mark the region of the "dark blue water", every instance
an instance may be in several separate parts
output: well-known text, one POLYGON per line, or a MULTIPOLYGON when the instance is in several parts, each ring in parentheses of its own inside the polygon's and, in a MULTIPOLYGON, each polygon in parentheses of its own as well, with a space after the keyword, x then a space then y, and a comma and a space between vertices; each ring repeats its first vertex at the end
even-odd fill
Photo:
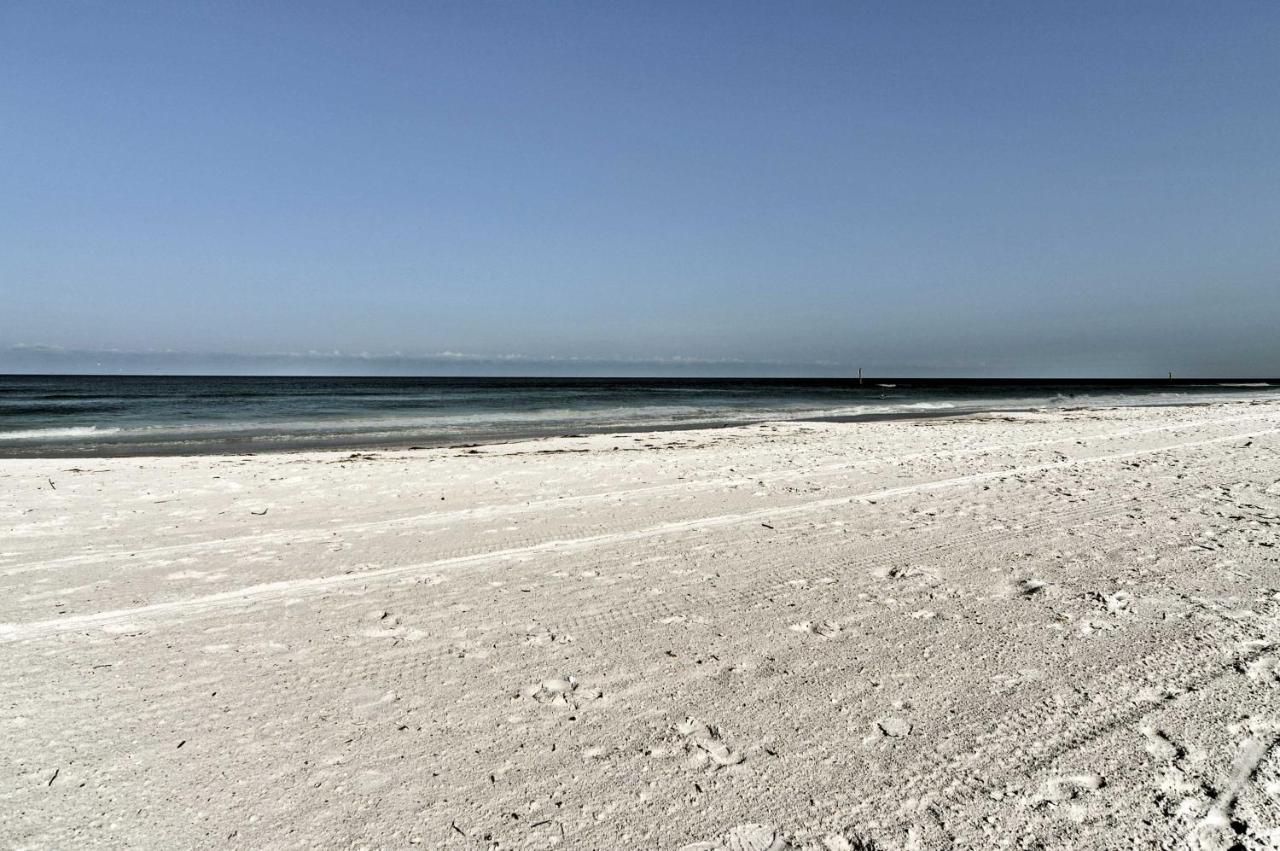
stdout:
POLYGON ((778 419, 941 415, 985 410, 1184 403, 1273 395, 1279 389, 1262 382, 931 381, 914 379, 841 380, 725 379, 404 378, 335 378, 144 376, 0 376, 0 456, 239 452, 333 446, 441 445, 571 433, 738 423, 778 419))

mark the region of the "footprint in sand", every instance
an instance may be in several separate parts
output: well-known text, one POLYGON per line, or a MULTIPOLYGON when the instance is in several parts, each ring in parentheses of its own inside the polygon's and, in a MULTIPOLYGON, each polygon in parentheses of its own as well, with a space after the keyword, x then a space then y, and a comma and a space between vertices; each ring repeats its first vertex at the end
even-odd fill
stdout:
POLYGON ((1143 727, 1140 731, 1146 740, 1145 747, 1148 754, 1158 762, 1164 762, 1171 763, 1182 756, 1182 749, 1176 745, 1161 731, 1152 727, 1143 727))
POLYGON ((1187 762, 1197 762, 1195 754, 1189 758, 1186 750, 1175 742, 1163 731, 1151 725, 1144 725, 1138 729, 1144 739, 1144 750, 1159 767, 1157 786, 1160 791, 1157 797, 1157 803, 1165 814, 1185 824, 1197 822, 1205 816, 1212 803, 1206 786, 1200 781, 1189 776, 1187 762))
MULTIPOLYGON (((843 835, 837 834, 830 834, 823 838, 821 845, 816 847, 822 851, 879 851, 879 847, 874 841, 859 834, 847 832, 843 835)), ((913 848, 918 847, 909 840, 912 832, 908 831, 909 841, 906 848, 913 848)))
POLYGON ((895 717, 888 717, 877 720, 876 724, 878 730, 885 736, 892 738, 903 738, 909 735, 913 729, 913 725, 909 722, 903 719, 895 717))
POLYGON ((578 681, 572 676, 552 678, 525 688, 523 694, 542 704, 549 704, 568 705, 571 697, 578 687, 578 681))
POLYGON ((824 620, 819 622, 806 621, 790 625, 789 629, 796 632, 813 634, 829 640, 833 640, 840 636, 844 630, 838 622, 824 620))
POLYGON ((553 644, 564 644, 573 642, 574 638, 569 635, 554 633, 544 628, 539 628, 526 634, 524 644, 531 646, 547 646, 553 644))
POLYGON ((1102 598, 1109 613, 1113 615, 1117 615, 1130 610, 1133 602, 1133 597, 1129 592, 1121 590, 1102 598))
POLYGON ((364 615, 364 621, 367 625, 365 629, 361 630, 360 635, 365 638, 384 639, 391 639, 397 643, 402 640, 415 641, 425 637, 426 633, 420 629, 404 627, 400 618, 384 610, 374 610, 364 615))
POLYGON ((397 629, 400 625, 400 619, 384 610, 375 610, 365 615, 364 620, 368 626, 360 633, 365 637, 375 638, 380 637, 395 637, 397 629))
POLYGON ((1233 824, 1228 816, 1216 806, 1211 806, 1208 812, 1185 837, 1184 847, 1197 851, 1233 851, 1244 847, 1239 842, 1241 830, 1240 826, 1233 824))
POLYGON ((362 686, 349 689, 344 694, 355 718, 367 721, 374 721, 391 716, 399 711, 395 704, 401 699, 396 692, 369 686, 362 686))
POLYGON ((1075 799, 1097 791, 1105 786, 1105 781, 1100 775, 1093 773, 1080 773, 1082 774, 1064 775, 1051 778, 1045 783, 1038 799, 1043 802, 1059 803, 1075 799))
POLYGON ((906 566, 895 566, 887 569, 883 569, 875 571, 874 575, 883 578, 898 580, 923 576, 924 572, 918 568, 906 566))
POLYGON ((121 636, 133 636, 140 635, 148 631, 148 627, 135 623, 127 622, 123 623, 107 624, 101 627, 101 631, 106 635, 121 636))
POLYGON ((770 826, 755 824, 744 824, 730 829, 720 839, 695 843, 681 847, 680 851, 789 851, 796 848, 782 833, 770 826))
POLYGON ((1048 583, 1043 580, 1033 577, 1029 577, 1018 581, 1014 586, 1014 590, 1017 595, 1027 598, 1032 598, 1042 593, 1049 587, 1048 583))
POLYGON ((1268 656, 1255 660, 1246 667, 1246 675, 1252 680, 1259 682, 1273 682, 1280 681, 1280 659, 1274 656, 1268 656))
POLYGON ((713 772, 723 768, 740 764, 745 761, 745 755, 730 748, 724 740, 722 731, 717 726, 704 724, 690 716, 676 726, 676 732, 686 739, 685 745, 691 756, 691 760, 695 767, 704 767, 713 772))
POLYGON ((994 675, 991 679, 993 684, 992 693, 1007 693, 1015 690, 1025 684, 1041 681, 1045 678, 1042 671, 1032 668, 1024 668, 1012 673, 994 675))
POLYGON ((1082 636, 1090 636, 1096 633, 1112 631, 1116 629, 1116 625, 1107 621, 1096 619, 1085 619, 1079 624, 1078 633, 1082 636))
POLYGON ((1271 642, 1263 639, 1257 639, 1243 642, 1239 649, 1242 655, 1257 655, 1245 668, 1245 674, 1253 681, 1263 683, 1270 683, 1280 680, 1280 657, 1270 652, 1273 646, 1271 642))

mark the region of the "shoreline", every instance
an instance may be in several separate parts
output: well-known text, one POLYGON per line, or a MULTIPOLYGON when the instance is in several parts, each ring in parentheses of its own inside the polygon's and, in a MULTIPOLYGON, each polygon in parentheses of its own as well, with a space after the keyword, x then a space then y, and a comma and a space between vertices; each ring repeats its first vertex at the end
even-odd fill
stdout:
POLYGON ((1119 405, 1040 407, 1008 407, 980 406, 842 415, 802 415, 786 418, 703 420, 675 423, 588 426, 571 431, 531 429, 498 433, 479 433, 461 436, 370 439, 366 437, 274 441, 270 438, 217 440, 211 439, 197 445, 175 441, 159 443, 132 442, 115 445, 70 445, 63 447, 52 444, 23 448, 8 446, 0 440, 0 460, 137 458, 154 457, 209 457, 270 455, 315 452, 361 452, 464 448, 597 435, 626 435, 735 428, 770 423, 872 423, 954 418, 998 414, 1056 413, 1080 410, 1105 410, 1135 408, 1196 407, 1219 404, 1228 405, 1266 404, 1265 397, 1224 401, 1142 401, 1119 405))

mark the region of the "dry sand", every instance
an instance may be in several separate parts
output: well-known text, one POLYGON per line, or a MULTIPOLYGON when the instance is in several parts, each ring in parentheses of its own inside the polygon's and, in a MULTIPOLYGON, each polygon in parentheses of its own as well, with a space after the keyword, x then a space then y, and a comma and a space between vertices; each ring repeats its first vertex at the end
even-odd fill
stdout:
POLYGON ((1280 848, 1280 421, 1280 402, 1259 402, 861 424, 776 424, 728 429, 552 439, 466 449, 183 458, 0 461, 0 844, 10 847, 727 848, 1025 848, 1280 848))

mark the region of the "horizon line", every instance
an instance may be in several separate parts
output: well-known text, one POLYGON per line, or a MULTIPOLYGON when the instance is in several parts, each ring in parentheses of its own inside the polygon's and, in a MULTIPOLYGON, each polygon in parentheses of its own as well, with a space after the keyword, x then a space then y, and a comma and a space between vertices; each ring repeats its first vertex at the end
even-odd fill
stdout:
POLYGON ((432 374, 410 375, 346 374, 290 374, 232 373, 72 372, 0 372, 0 378, 187 378, 299 379, 328 380, 376 379, 381 380, 528 380, 591 381, 726 381, 885 382, 926 382, 971 383, 987 381, 1001 382, 1138 383, 1180 384, 1194 382, 1231 382, 1280 383, 1280 376, 1163 376, 1137 375, 1107 377, 1083 375, 1071 376, 1015 375, 955 376, 931 375, 864 375, 852 374, 845 376, 782 375, 701 375, 697 376, 637 375, 432 374))

